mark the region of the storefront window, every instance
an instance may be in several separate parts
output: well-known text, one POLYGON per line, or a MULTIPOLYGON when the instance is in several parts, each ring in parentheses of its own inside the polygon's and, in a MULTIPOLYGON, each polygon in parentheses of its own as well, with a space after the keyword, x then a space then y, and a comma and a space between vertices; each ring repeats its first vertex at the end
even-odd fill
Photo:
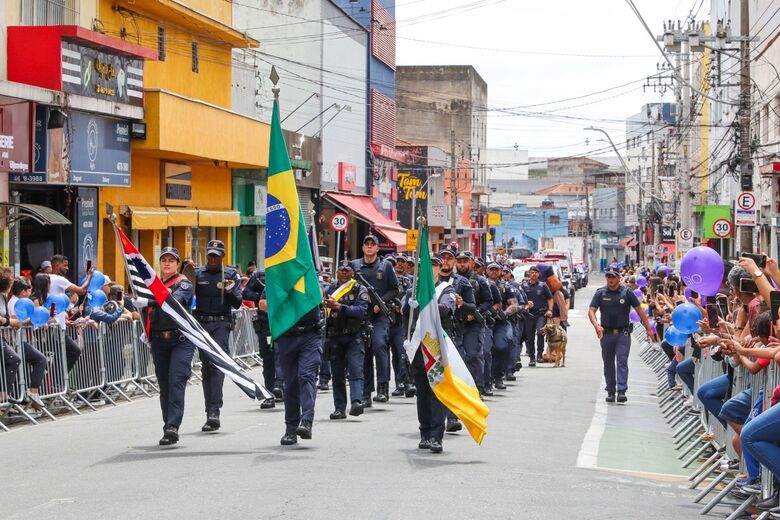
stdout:
POLYGON ((192 258, 197 265, 204 265, 206 262, 206 251, 208 242, 216 237, 216 229, 213 227, 199 227, 197 228, 192 228, 192 258))

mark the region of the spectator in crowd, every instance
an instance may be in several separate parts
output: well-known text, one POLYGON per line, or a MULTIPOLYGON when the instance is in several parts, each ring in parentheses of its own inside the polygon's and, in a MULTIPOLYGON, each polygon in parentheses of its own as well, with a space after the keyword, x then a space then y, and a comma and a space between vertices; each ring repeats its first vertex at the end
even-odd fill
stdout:
POLYGON ((52 272, 52 264, 50 260, 45 260, 40 263, 40 264, 38 268, 37 273, 51 274, 52 272))

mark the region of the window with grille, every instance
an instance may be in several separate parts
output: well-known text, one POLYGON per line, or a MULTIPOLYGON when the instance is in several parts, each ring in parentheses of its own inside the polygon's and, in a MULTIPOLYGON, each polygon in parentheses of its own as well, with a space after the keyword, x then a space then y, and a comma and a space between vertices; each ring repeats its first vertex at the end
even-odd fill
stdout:
POLYGON ((48 25, 74 25, 78 24, 79 18, 79 0, 21 0, 21 19, 23 25, 43 26, 48 25))
POLYGON ((551 215, 549 218, 549 223, 555 225, 560 224, 560 216, 556 215, 551 215))
POLYGON ((198 42, 192 41, 192 71, 198 74, 199 70, 199 65, 198 46, 198 42))

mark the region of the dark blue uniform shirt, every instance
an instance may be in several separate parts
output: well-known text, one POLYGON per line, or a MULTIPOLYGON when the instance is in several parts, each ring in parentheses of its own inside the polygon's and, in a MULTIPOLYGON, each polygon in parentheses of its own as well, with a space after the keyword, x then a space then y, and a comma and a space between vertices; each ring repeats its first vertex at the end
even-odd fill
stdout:
POLYGON ((545 283, 540 281, 532 285, 530 281, 522 284, 522 289, 526 296, 529 302, 533 302, 533 307, 528 311, 534 314, 539 315, 544 314, 548 309, 547 301, 553 297, 549 288, 545 283))
POLYGON ((472 286, 466 278, 458 274, 453 272, 450 277, 446 277, 440 274, 439 280, 443 282, 449 281, 454 289, 455 293, 461 297, 463 301, 462 307, 455 309, 455 319, 461 322, 467 323, 467 316, 476 314, 476 303, 472 286))
POLYGON ((590 303, 590 307, 597 308, 600 312, 600 318, 601 326, 607 329, 612 329, 625 328, 629 326, 630 320, 629 316, 631 308, 640 306, 640 302, 634 293, 625 286, 620 285, 616 291, 610 291, 607 286, 597 289, 590 303))
POLYGON ((205 265, 196 269, 196 313, 200 314, 230 316, 232 309, 238 309, 241 305, 242 300, 241 285, 237 270, 230 267, 224 266, 224 281, 233 280, 234 284, 232 290, 228 292, 222 290, 223 275, 220 269, 212 273, 205 265))
POLYGON ((356 273, 360 273, 371 286, 375 289, 379 296, 383 301, 388 302, 399 294, 399 282, 395 271, 390 262, 377 260, 370 264, 365 263, 364 259, 353 260, 351 264, 356 273))

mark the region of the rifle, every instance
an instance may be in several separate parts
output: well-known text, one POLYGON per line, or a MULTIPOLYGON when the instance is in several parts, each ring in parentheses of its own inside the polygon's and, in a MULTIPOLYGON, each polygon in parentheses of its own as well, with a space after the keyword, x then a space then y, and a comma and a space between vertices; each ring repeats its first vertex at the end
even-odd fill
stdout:
POLYGON ((367 290, 372 305, 379 307, 382 314, 384 314, 389 320, 391 324, 395 324, 395 318, 392 311, 388 308, 386 304, 378 294, 375 289, 364 277, 361 273, 356 272, 355 276, 358 280, 367 290))
POLYGON ((484 315, 480 311, 478 305, 476 302, 477 296, 479 293, 479 285, 476 279, 472 278, 468 279, 474 293, 476 309, 474 315, 473 315, 478 324, 484 327, 487 326, 487 323, 484 315))

